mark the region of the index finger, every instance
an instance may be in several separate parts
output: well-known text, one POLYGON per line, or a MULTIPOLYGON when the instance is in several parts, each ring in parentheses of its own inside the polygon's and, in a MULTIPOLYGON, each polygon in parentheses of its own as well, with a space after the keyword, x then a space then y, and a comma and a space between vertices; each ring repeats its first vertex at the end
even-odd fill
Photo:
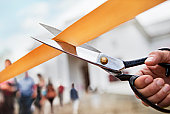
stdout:
POLYGON ((148 57, 145 61, 145 64, 148 66, 153 66, 159 63, 170 63, 170 51, 164 51, 156 50, 158 51, 154 51, 150 53, 148 57))

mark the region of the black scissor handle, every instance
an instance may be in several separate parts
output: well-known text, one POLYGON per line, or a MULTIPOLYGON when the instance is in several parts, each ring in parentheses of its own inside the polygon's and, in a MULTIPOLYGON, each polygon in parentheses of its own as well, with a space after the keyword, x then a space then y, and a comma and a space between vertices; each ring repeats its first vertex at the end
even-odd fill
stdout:
MULTIPOLYGON (((144 58, 130 61, 124 61, 125 68, 127 68, 139 65, 144 64, 144 63, 147 58, 147 57, 144 58)), ((165 68, 166 72, 166 74, 165 72, 166 77, 170 76, 170 64, 166 63, 161 63, 157 64, 165 68)))
POLYGON ((166 72, 165 73, 166 77, 169 77, 170 75, 170 64, 166 63, 161 63, 157 64, 165 68, 166 72))
POLYGON ((166 113, 170 113, 170 110, 165 109, 158 106, 154 104, 146 98, 139 92, 135 86, 135 84, 134 83, 137 78, 141 76, 134 75, 124 74, 120 74, 116 76, 114 76, 120 79, 122 81, 127 81, 128 79, 131 88, 136 95, 144 102, 153 108, 159 111, 166 113))
MULTIPOLYGON (((138 59, 130 61, 123 61, 125 66, 125 68, 129 68, 135 66, 144 64, 146 59, 148 58, 146 57, 144 58, 138 59)), ((166 77, 170 76, 170 64, 166 63, 161 63, 157 64, 165 68, 166 72, 166 74, 165 72, 166 77)), ((170 51, 170 49, 168 48, 161 48, 157 50, 166 51, 170 51)))
POLYGON ((162 108, 157 105, 154 104, 142 95, 136 88, 134 83, 135 81, 139 76, 136 76, 134 75, 130 78, 129 83, 130 85, 135 94, 144 102, 153 108, 159 111, 166 113, 170 113, 170 110, 162 108))

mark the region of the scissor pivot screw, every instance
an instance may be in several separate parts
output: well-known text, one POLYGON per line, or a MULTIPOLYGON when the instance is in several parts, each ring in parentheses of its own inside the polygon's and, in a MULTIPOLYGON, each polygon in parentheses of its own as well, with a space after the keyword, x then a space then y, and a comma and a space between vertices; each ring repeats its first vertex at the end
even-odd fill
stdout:
POLYGON ((108 63, 108 58, 106 57, 101 57, 100 62, 104 65, 108 63))

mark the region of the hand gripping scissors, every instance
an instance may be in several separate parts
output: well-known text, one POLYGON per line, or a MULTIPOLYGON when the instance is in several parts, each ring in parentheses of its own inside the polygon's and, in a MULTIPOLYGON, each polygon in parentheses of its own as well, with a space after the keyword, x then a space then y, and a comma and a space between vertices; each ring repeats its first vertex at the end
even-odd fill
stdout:
MULTIPOLYGON (((147 57, 144 58, 131 61, 123 61, 119 59, 110 57, 103 53, 93 47, 89 46, 90 45, 84 44, 82 45, 77 47, 72 45, 65 42, 56 41, 49 39, 42 40, 35 38, 31 37, 36 40, 38 40, 37 41, 47 45, 58 50, 75 57, 83 60, 89 63, 96 65, 100 67, 112 75, 113 75, 122 81, 129 81, 130 86, 136 95, 144 102, 153 108, 159 111, 167 113, 170 113, 170 110, 162 108, 155 104, 150 101, 146 98, 139 92, 135 86, 134 81, 140 76, 135 75, 125 74, 122 73, 122 70, 127 68, 143 64, 147 58, 147 57)), ((168 77, 170 74, 170 64, 166 63, 160 63, 158 64, 166 69, 166 74, 164 74, 168 77)), ((170 49, 166 48, 163 48, 159 50, 165 50, 170 51, 170 49)))

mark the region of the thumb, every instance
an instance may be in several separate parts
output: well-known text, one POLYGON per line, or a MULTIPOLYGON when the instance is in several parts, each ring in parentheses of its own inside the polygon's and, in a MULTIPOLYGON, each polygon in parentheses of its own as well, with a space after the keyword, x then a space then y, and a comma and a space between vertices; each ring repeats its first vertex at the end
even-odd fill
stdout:
POLYGON ((148 66, 153 66, 159 63, 170 63, 170 51, 164 51, 156 50, 158 51, 154 51, 150 53, 148 57, 145 61, 145 64, 148 66))

